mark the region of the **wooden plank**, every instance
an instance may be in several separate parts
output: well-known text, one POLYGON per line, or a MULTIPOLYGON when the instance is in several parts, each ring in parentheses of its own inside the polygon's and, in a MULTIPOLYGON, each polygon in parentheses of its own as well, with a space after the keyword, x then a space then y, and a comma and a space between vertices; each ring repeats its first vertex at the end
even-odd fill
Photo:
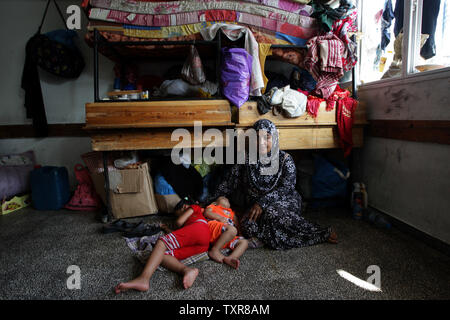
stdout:
MULTIPOLYGON (((279 134, 280 146, 281 150, 319 149, 341 148, 340 147, 338 131, 336 126, 300 126, 296 127, 289 126, 285 127, 278 127, 277 129, 279 134)), ((363 147, 363 140, 364 130, 363 126, 355 126, 352 131, 354 147, 363 147)), ((245 135, 246 128, 241 128, 237 132, 241 135, 245 135)), ((239 147, 243 147, 238 145, 237 144, 238 152, 243 151, 239 147)))
POLYGON ((193 126, 195 121, 201 121, 203 126, 227 126, 231 124, 231 114, 230 105, 227 100, 212 100, 194 100, 160 101, 128 102, 112 102, 90 103, 86 103, 86 128, 90 129, 109 128, 178 127, 193 126))
MULTIPOLYGON (((280 145, 280 149, 285 150, 312 149, 319 149, 340 148, 339 137, 336 126, 319 126, 317 127, 279 128, 280 145)), ((363 127, 353 127, 352 131, 354 147, 363 147, 363 127)))
POLYGON ((172 134, 173 130, 161 129, 153 129, 149 130, 132 131, 126 130, 116 130, 109 132, 95 133, 91 133, 92 143, 92 149, 95 151, 131 150, 160 149, 170 149, 176 146, 181 148, 185 147, 187 148, 213 146, 226 146, 228 143, 224 130, 220 130, 223 135, 222 143, 216 143, 214 139, 209 140, 205 137, 195 141, 193 130, 186 129, 190 134, 191 139, 186 139, 180 138, 176 141, 172 141, 172 134))
POLYGON ((429 143, 450 144, 450 120, 370 120, 367 130, 367 134, 374 137, 419 142, 429 143))
MULTIPOLYGON (((330 111, 326 111, 326 102, 322 102, 320 105, 318 114, 316 118, 308 113, 296 118, 288 118, 280 114, 276 116, 271 111, 263 115, 260 115, 257 109, 257 102, 248 102, 239 107, 238 118, 238 122, 239 126, 252 126, 254 122, 260 119, 267 119, 273 122, 277 126, 281 125, 285 126, 312 125, 336 125, 336 108, 330 111)), ((366 118, 366 112, 365 103, 358 102, 358 106, 355 111, 354 116, 354 124, 363 124, 367 123, 366 118)))

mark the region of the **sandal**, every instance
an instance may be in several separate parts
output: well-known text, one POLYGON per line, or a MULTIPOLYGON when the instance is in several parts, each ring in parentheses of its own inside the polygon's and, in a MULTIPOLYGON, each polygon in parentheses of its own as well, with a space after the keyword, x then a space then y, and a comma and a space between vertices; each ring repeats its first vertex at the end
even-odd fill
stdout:
POLYGON ((150 236, 162 231, 161 227, 160 226, 148 225, 144 224, 140 224, 133 229, 129 231, 124 233, 123 236, 127 238, 133 238, 146 236, 150 236))
POLYGON ((102 233, 107 234, 117 232, 122 232, 127 231, 130 229, 135 228, 144 223, 141 221, 137 223, 131 223, 120 219, 113 222, 108 225, 102 227, 102 233))

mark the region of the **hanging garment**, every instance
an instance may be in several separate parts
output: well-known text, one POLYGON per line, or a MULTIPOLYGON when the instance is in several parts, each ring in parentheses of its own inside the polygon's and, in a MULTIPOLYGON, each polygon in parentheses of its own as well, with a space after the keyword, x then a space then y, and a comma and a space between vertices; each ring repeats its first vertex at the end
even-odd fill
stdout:
POLYGON ((262 88, 261 92, 264 93, 268 82, 268 78, 266 76, 264 72, 265 68, 266 57, 272 55, 271 44, 269 43, 259 43, 259 57, 262 74, 264 83, 264 88, 262 88))
POLYGON ((48 127, 44 104, 40 82, 37 63, 34 61, 30 52, 30 40, 26 47, 26 51, 25 62, 21 82, 21 87, 25 92, 25 98, 24 105, 26 109, 26 117, 33 119, 33 127, 37 137, 44 137, 48 136, 48 127))
MULTIPOLYGON (((421 48, 420 52, 421 56, 425 59, 429 59, 436 55, 435 35, 437 22, 437 19, 439 12, 441 0, 428 0, 423 2, 422 19, 421 34, 428 34, 429 36, 425 43, 421 48)), ((404 0, 397 0, 394 11, 395 21, 394 29, 394 33, 396 37, 403 29, 404 0)))
POLYGON ((391 28, 392 20, 395 18, 392 4, 392 0, 386 0, 385 3, 381 21, 382 33, 381 42, 380 46, 381 50, 385 50, 385 49, 388 45, 390 43, 391 37, 389 30, 390 26, 391 28))
POLYGON ((356 52, 357 46, 356 42, 350 39, 348 33, 352 25, 351 25, 353 17, 350 16, 343 19, 336 21, 335 22, 332 27, 332 32, 343 42, 346 51, 345 55, 345 59, 342 60, 344 66, 344 70, 347 71, 351 69, 355 65, 357 61, 357 56, 356 52))
POLYGON ((353 114, 357 106, 357 101, 350 97, 346 97, 337 101, 336 120, 337 118, 339 137, 340 144, 344 152, 344 157, 347 157, 350 153, 353 146, 352 132, 353 118, 353 114))

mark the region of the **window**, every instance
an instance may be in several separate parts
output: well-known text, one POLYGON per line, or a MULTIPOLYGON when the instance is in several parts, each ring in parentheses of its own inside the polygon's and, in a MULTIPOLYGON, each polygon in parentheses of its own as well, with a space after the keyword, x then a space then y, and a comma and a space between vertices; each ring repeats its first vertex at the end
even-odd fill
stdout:
POLYGON ((361 21, 360 25, 361 39, 360 43, 359 78, 362 84, 384 79, 404 77, 411 74, 429 71, 450 66, 450 40, 448 27, 450 23, 450 0, 358 0, 357 4, 361 21))

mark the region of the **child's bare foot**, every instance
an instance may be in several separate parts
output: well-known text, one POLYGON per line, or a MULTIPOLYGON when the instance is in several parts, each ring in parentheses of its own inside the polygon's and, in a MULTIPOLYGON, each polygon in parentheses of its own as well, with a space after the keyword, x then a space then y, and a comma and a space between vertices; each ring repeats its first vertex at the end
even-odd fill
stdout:
POLYGON ((229 257, 225 257, 222 262, 230 266, 235 269, 239 269, 238 268, 240 264, 240 260, 239 260, 235 258, 229 257))
POLYGON ((183 281, 183 285, 184 289, 186 289, 190 288, 193 284, 195 280, 198 275, 199 271, 197 268, 186 268, 185 272, 184 270, 183 281))
POLYGON ((337 238, 337 234, 333 231, 332 230, 328 239, 329 244, 330 243, 337 244, 338 242, 337 238))
POLYGON ((118 294, 122 292, 124 292, 130 289, 132 289, 140 291, 147 291, 149 288, 149 281, 146 279, 139 277, 131 281, 125 283, 121 283, 115 287, 115 293, 118 294))
POLYGON ((209 257, 213 260, 219 263, 222 263, 225 257, 219 250, 211 249, 208 253, 209 257))

